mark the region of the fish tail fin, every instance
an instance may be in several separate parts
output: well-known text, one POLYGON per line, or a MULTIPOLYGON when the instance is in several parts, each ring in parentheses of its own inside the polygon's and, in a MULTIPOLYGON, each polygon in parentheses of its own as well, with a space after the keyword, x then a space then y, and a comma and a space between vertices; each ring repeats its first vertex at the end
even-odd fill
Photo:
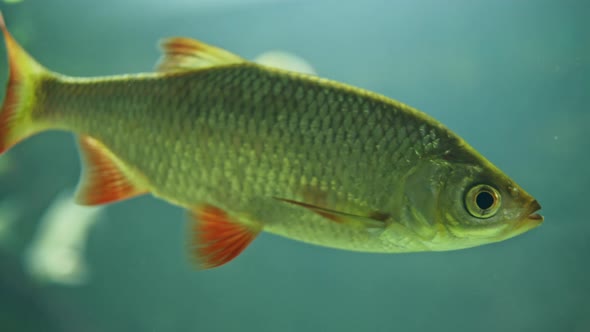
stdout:
POLYGON ((42 126, 32 121, 32 113, 35 106, 35 89, 41 77, 46 76, 50 73, 32 58, 18 43, 11 35, 6 26, 0 11, 0 29, 4 36, 9 67, 9 75, 4 102, 0 111, 0 155, 22 140, 42 130, 42 126))

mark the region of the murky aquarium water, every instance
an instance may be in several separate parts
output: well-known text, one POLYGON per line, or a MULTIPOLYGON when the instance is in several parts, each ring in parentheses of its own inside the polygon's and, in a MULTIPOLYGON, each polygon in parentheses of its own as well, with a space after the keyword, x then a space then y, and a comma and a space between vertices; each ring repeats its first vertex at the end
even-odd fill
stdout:
POLYGON ((0 304, 0 331, 488 331, 590 331, 590 221, 588 217, 590 96, 590 4, 586 1, 449 1, 126 0, 15 0, 2 0, 0 6, 6 25, 0 59, 3 105, 0 115, 0 304), (110 77, 87 80, 69 77, 110 77), (166 55, 157 47, 164 40, 166 55))

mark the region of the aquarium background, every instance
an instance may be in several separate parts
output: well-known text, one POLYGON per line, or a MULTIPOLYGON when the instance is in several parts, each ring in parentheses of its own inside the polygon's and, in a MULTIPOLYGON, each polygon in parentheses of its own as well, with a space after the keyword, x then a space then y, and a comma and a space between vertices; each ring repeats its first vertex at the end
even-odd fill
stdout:
MULTIPOLYGON (((375 1, 316 1, 82 0, 27 0, 14 4, 0 2, 4 17, 13 34, 38 61, 55 71, 80 77, 151 71, 159 55, 156 42, 165 36, 191 36, 249 58, 274 48, 297 54, 310 62, 321 76, 373 90, 423 110, 455 131, 539 200, 545 220, 541 227, 505 242, 454 252, 387 255, 357 253, 318 247, 263 233, 241 256, 221 268, 197 272, 186 256, 186 213, 179 208, 147 196, 108 206, 102 219, 90 231, 85 251, 91 277, 85 285, 73 286, 36 281, 23 268, 23 256, 45 211, 57 193, 76 186, 81 167, 73 135, 61 132, 43 133, 18 145, 0 159, 5 164, 0 179, 0 200, 23 207, 10 240, 0 244, 0 331, 536 331, 590 331, 590 221, 588 217, 590 97, 590 3, 586 1, 441 1, 431 0, 375 1)), ((7 76, 6 58, 2 50, 0 72, 3 86, 7 76)))

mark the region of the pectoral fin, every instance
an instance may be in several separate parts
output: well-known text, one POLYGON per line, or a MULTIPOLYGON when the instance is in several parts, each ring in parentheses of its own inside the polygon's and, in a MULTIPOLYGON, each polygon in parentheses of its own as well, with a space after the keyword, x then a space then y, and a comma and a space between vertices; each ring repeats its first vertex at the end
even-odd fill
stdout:
POLYGON ((352 225, 358 227, 363 227, 372 230, 383 230, 387 225, 387 220, 389 216, 386 214, 376 212, 364 216, 333 210, 294 200, 275 197, 277 200, 305 208, 327 219, 338 223, 352 225))

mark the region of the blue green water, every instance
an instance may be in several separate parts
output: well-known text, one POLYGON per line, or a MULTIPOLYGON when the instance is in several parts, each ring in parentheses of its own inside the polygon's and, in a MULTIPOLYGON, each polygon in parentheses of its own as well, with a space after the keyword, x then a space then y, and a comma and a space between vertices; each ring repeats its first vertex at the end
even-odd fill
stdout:
MULTIPOLYGON (((19 4, 0 4, 12 33, 37 60, 53 70, 71 75, 88 76, 150 71, 159 56, 155 43, 164 36, 189 35, 249 58, 271 49, 289 50, 307 59, 320 75, 379 92, 425 111, 455 131, 539 200, 546 221, 540 228, 505 242, 460 251, 395 255, 364 254, 317 247, 263 233, 239 258, 222 268, 206 271, 194 271, 185 254, 185 211, 153 198, 143 197, 108 206, 103 219, 90 232, 85 253, 92 277, 86 285, 39 284, 25 272, 22 258, 48 205, 59 191, 76 186, 81 166, 73 137, 66 133, 45 133, 23 142, 1 158, 9 157, 13 166, 0 177, 0 201, 18 201, 23 207, 10 245, 0 246, 0 331, 493 331, 590 331, 590 221, 588 217, 590 97, 590 3, 586 1, 435 1, 248 1, 62 0, 40 1, 26 0, 19 4)), ((0 77, 6 82, 5 54, 1 54, 0 77)))

